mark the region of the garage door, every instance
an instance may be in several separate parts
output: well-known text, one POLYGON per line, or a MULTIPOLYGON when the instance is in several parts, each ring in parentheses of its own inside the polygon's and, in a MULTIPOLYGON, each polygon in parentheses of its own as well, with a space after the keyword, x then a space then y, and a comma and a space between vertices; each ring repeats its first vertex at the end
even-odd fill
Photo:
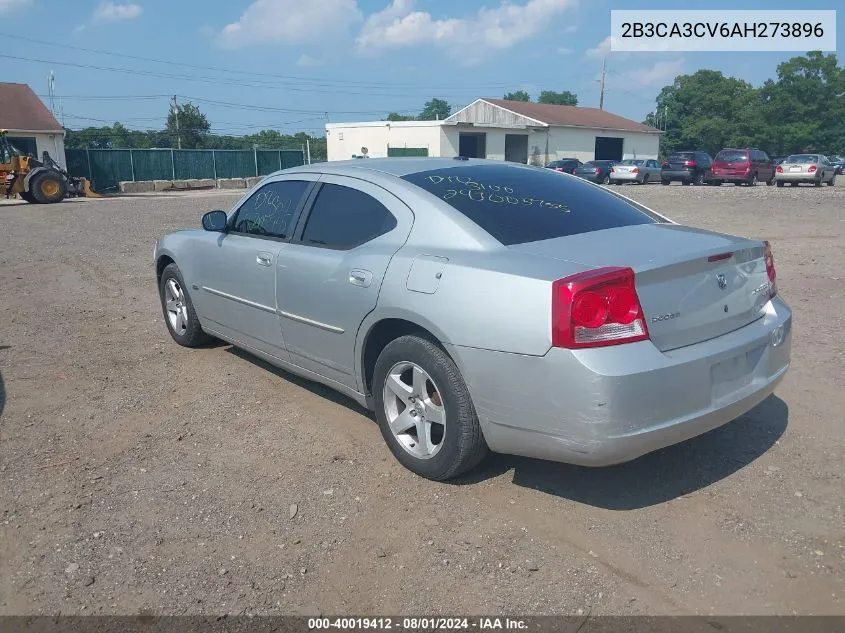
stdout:
POLYGON ((623 157, 623 138, 611 137, 599 137, 597 136, 595 140, 595 160, 612 160, 621 161, 623 157))
POLYGON ((527 164, 528 160, 528 136, 523 134, 505 134, 505 160, 511 162, 515 162, 527 164))

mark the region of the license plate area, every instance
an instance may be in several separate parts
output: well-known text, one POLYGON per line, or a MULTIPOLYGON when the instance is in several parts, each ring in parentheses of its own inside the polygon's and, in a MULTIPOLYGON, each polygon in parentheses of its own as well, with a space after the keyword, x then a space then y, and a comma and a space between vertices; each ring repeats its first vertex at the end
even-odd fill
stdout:
POLYGON ((752 373, 747 353, 724 360, 711 366, 712 399, 717 400, 722 399, 749 385, 752 380, 752 373))
POLYGON ((803 168, 799 167, 790 167, 789 170, 791 172, 801 172, 803 168))

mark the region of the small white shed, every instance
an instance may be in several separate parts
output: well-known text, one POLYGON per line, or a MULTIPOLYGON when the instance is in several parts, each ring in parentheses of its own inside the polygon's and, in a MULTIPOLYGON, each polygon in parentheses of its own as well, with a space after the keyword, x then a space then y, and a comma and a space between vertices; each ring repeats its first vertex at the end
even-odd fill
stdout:
POLYGON ((0 83, 0 129, 6 129, 8 139, 18 150, 32 155, 40 160, 45 151, 64 168, 66 168, 64 141, 65 131, 49 110, 27 84, 0 83))

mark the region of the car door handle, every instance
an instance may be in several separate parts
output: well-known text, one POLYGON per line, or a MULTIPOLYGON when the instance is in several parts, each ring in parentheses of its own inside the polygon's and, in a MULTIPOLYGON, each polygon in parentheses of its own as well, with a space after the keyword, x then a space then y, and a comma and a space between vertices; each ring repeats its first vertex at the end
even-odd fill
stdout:
POLYGON ((263 266, 271 266, 272 262, 272 254, 267 252, 259 252, 256 256, 256 264, 263 266))
POLYGON ((371 271, 359 269, 354 269, 350 271, 348 282, 351 284, 363 287, 368 287, 371 285, 373 276, 371 271))

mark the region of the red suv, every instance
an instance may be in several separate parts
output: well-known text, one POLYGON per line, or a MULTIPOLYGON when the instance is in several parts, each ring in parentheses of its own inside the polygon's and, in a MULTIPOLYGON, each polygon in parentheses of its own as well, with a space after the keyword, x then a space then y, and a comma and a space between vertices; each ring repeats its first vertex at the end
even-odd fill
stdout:
POLYGON ((764 152, 756 148, 747 148, 741 149, 727 148, 720 151, 714 158, 712 169, 712 184, 717 186, 725 182, 732 182, 751 186, 756 185, 757 181, 764 181, 768 185, 773 185, 775 177, 775 165, 769 156, 764 152))

